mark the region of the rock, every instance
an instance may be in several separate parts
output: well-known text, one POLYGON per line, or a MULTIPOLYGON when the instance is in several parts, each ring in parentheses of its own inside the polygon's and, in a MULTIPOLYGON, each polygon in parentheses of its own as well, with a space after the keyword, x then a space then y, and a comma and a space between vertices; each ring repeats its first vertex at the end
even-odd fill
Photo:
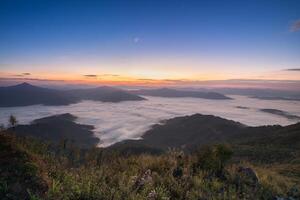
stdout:
POLYGON ((134 186, 135 184, 135 188, 139 190, 140 189, 145 185, 148 184, 152 184, 152 173, 150 169, 148 169, 148 170, 138 178, 136 180, 134 186))
POLYGON ((255 187, 259 185, 259 179, 256 173, 252 168, 246 167, 239 167, 237 171, 240 179, 241 179, 242 182, 251 186, 254 186, 255 187))
POLYGON ((148 194, 147 199, 148 200, 156 200, 158 195, 157 196, 157 192, 154 190, 153 190, 148 194))

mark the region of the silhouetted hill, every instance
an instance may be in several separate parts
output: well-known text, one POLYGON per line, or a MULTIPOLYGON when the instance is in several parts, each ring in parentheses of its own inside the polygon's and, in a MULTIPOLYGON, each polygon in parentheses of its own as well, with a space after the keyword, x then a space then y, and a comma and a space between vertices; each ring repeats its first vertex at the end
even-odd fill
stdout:
POLYGON ((247 96, 253 98, 267 100, 288 100, 299 101, 300 99, 300 93, 298 89, 297 91, 291 90, 282 90, 278 89, 262 88, 215 88, 210 90, 204 89, 200 89, 203 91, 212 91, 223 94, 230 95, 242 95, 247 96))
POLYGON ((117 102, 131 100, 144 100, 144 98, 138 96, 119 89, 108 87, 101 87, 89 89, 83 89, 64 91, 45 88, 34 86, 27 83, 23 83, 15 86, 4 87, 0 87, 0 107, 24 106, 41 104, 46 105, 66 105, 78 102, 82 100, 91 100, 109 102, 117 102))
POLYGON ((161 88, 159 89, 150 89, 146 90, 146 89, 131 91, 131 92, 135 94, 149 96, 168 97, 192 97, 196 98, 213 99, 218 99, 222 100, 231 99, 231 98, 219 93, 213 92, 206 92, 194 91, 182 90, 178 90, 166 88, 161 88))
POLYGON ((284 97, 272 96, 274 97, 268 96, 251 96, 251 98, 259 99, 264 100, 280 100, 295 101, 300 101, 300 97, 295 96, 293 97, 294 96, 290 97, 284 97))
POLYGON ((48 105, 65 105, 73 103, 75 103, 75 100, 67 96, 63 93, 61 91, 50 89, 34 86, 27 83, 23 83, 15 86, 4 87, 0 87, 0 107, 24 106, 39 104, 48 105))
POLYGON ((141 140, 129 140, 118 143, 109 148, 129 150, 130 146, 138 147, 141 151, 144 144, 145 150, 152 148, 158 150, 166 150, 169 148, 182 148, 188 151, 193 150, 198 146, 202 146, 215 143, 220 143, 225 142, 233 144, 242 144, 252 142, 251 145, 255 144, 272 142, 273 144, 277 146, 285 143, 300 149, 299 136, 300 138, 300 123, 284 127, 278 125, 270 126, 266 126, 250 127, 237 122, 210 115, 195 114, 195 115, 173 118, 165 121, 161 124, 154 125, 150 130, 145 133, 141 140))
POLYGON ((80 89, 67 91, 67 93, 71 96, 76 99, 83 100, 91 100, 107 102, 116 102, 134 100, 132 101, 141 100, 145 100, 145 99, 137 95, 132 94, 123 90, 111 87, 103 86, 104 87, 100 87, 88 89, 80 89))
POLYGON ((296 120, 300 120, 300 117, 296 115, 294 115, 284 111, 276 109, 260 109, 260 111, 276 115, 284 117, 288 119, 296 120))
POLYGON ((67 114, 56 115, 35 120, 31 124, 27 125, 19 125, 9 129, 14 132, 17 136, 30 136, 42 139, 43 140, 49 140, 57 143, 62 141, 66 139, 71 142, 72 142, 78 146, 83 147, 91 147, 97 145, 100 140, 94 136, 92 131, 94 127, 90 125, 84 125, 75 123, 74 121, 76 117, 72 115, 67 113, 67 114))
POLYGON ((195 115, 180 117, 173 118, 165 121, 161 124, 154 125, 152 128, 143 135, 141 140, 129 140, 118 143, 112 146, 111 148, 123 148, 124 146, 137 145, 143 144, 148 147, 152 147, 158 149, 165 150, 169 148, 178 148, 191 149, 197 146, 226 141, 229 138, 241 133, 246 127, 246 126, 240 123, 218 117, 207 115, 195 114, 195 115))

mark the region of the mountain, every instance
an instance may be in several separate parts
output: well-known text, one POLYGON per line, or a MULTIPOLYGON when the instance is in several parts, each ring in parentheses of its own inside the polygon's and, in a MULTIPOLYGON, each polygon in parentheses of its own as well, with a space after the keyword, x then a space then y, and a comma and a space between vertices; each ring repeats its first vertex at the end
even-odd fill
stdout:
POLYGON ((82 147, 93 147, 99 143, 99 139, 95 137, 92 131, 95 127, 88 125, 84 125, 75 123, 74 121, 76 117, 68 113, 64 114, 56 115, 35 120, 31 124, 27 125, 18 125, 15 127, 8 129, 14 132, 18 136, 29 136, 41 139, 47 141, 52 141, 58 143, 64 140, 72 141, 76 145, 82 147))
MULTIPOLYGON (((141 140, 128 140, 117 143, 109 147, 112 149, 122 149, 125 151, 131 148, 131 147, 138 148, 142 151, 143 149, 147 150, 153 148, 153 149, 164 151, 170 148, 181 148, 187 151, 193 151, 196 147, 203 146, 210 144, 228 142, 226 143, 238 144, 251 141, 254 141, 258 143, 264 140, 268 141, 269 140, 264 138, 273 138, 272 140, 279 142, 284 141, 283 139, 277 139, 283 136, 291 143, 296 142, 292 140, 300 136, 300 123, 293 125, 284 127, 277 125, 252 127, 233 121, 210 115, 195 114, 190 116, 176 117, 165 121, 160 124, 155 125, 143 135, 141 140), (283 133, 287 132, 291 133, 292 128, 295 134, 288 137, 283 133), (274 136, 278 135, 278 137, 274 136)), ((299 141, 297 144, 300 150, 299 141)))
POLYGON ((240 95, 247 96, 253 98, 265 100, 283 100, 300 101, 300 93, 298 89, 297 91, 291 90, 286 90, 274 89, 266 88, 268 89, 260 88, 215 88, 209 90, 201 89, 201 91, 212 91, 223 94, 230 95, 240 95))
POLYGON ((131 91, 133 94, 149 96, 168 97, 173 97, 171 98, 180 97, 191 97, 198 98, 211 99, 226 100, 231 99, 231 98, 219 93, 213 92, 206 92, 194 91, 182 90, 178 90, 166 88, 161 88, 159 89, 143 89, 139 90, 131 91))
POLYGON ((76 101, 68 96, 66 96, 62 91, 50 89, 34 86, 27 83, 23 83, 18 85, 5 87, 0 87, 0 107, 26 106, 31 105, 41 104, 46 105, 67 105, 73 103, 77 102, 76 101))
POLYGON ((247 126, 237 122, 210 115, 195 114, 190 116, 176 117, 165 121, 160 124, 155 125, 148 131, 143 135, 141 140, 129 140, 118 143, 112 146, 111 148, 123 148, 129 146, 139 146, 144 145, 144 146, 162 150, 166 150, 169 148, 178 148, 191 149, 197 146, 201 145, 205 145, 218 142, 223 142, 241 133, 247 126))
POLYGON ((117 102, 131 100, 145 100, 141 97, 127 92, 123 90, 110 87, 101 87, 89 89, 85 89, 69 90, 65 91, 45 88, 34 86, 27 83, 23 83, 18 85, 6 87, 0 87, 0 107, 5 107, 24 106, 41 104, 44 105, 67 105, 78 102, 82 100, 91 100, 107 102, 117 102))
POLYGON ((66 91, 67 94, 76 99, 81 100, 92 100, 106 102, 113 102, 128 101, 132 101, 145 100, 145 98, 143 98, 137 95, 132 94, 123 90, 111 87, 103 86, 104 87, 100 87, 88 89, 78 89, 74 90, 66 91))

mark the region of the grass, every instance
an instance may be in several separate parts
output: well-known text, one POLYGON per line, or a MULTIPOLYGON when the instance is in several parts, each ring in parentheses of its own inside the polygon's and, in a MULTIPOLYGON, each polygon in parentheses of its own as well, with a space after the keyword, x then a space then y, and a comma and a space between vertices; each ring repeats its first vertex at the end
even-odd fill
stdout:
POLYGON ((186 154, 177 150, 171 150, 160 155, 150 155, 146 154, 125 156, 115 152, 109 152, 96 148, 84 150, 72 146, 65 148, 61 145, 54 145, 45 143, 32 138, 20 138, 7 133, 0 133, 0 158, 1 164, 0 199, 30 199, 35 200, 39 199, 52 200, 117 200, 122 199, 138 200, 142 199, 157 200, 188 200, 209 199, 213 200, 236 199, 272 199, 276 196, 300 198, 297 188, 299 188, 299 163, 266 163, 252 162, 248 160, 240 160, 242 156, 228 145, 216 145, 208 147, 192 154, 186 154), (249 167, 255 170, 259 179, 259 183, 253 186, 237 171, 240 166, 249 167), (20 192, 14 191, 17 182, 20 186, 20 192))

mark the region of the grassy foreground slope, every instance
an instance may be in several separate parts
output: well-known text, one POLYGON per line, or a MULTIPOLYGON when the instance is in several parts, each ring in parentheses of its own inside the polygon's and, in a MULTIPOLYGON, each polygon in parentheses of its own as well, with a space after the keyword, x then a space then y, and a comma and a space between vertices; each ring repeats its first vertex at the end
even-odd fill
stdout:
MULTIPOLYGON (((273 167, 259 162, 249 162, 236 152, 238 148, 236 146, 232 148, 228 145, 213 145, 201 148, 190 154, 185 154, 181 151, 175 150, 170 150, 158 155, 143 154, 137 155, 123 155, 116 151, 109 151, 98 148, 83 150, 67 144, 59 145, 48 144, 32 138, 15 137, 12 132, 0 132, 0 199, 49 199, 53 200, 66 199, 97 199, 101 200, 112 199, 147 199, 152 200, 175 199, 189 199, 193 200, 204 199, 272 199, 281 198, 299 199, 299 181, 297 175, 282 173, 276 168, 281 163, 274 163, 273 167)), ((296 167, 297 163, 282 162, 290 167, 296 167)), ((247 142, 248 147, 252 145, 247 142)))

